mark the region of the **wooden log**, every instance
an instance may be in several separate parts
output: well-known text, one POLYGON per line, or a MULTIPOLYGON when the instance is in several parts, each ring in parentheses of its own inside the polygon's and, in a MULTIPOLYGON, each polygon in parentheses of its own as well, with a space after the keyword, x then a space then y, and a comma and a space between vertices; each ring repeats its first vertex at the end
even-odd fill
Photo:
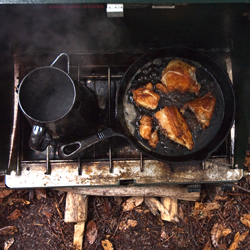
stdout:
POLYGON ((75 250, 82 250, 83 240, 85 225, 85 221, 81 222, 78 222, 78 223, 74 225, 74 233, 73 244, 75 248, 75 250))
POLYGON ((126 186, 92 187, 84 187, 62 188, 57 188, 55 189, 68 192, 72 192, 80 194, 98 196, 118 196, 122 197, 131 196, 135 196, 158 197, 174 197, 180 200, 195 201, 200 198, 200 192, 191 192, 190 194, 185 186, 175 185, 177 186, 169 185, 153 185, 149 186, 126 186))
POLYGON ((75 193, 71 192, 68 192, 66 198, 65 216, 64 219, 65 222, 74 222, 78 223, 74 225, 74 233, 73 244, 76 250, 82 250, 84 232, 85 228, 85 223, 87 219, 88 207, 88 197, 85 195, 75 193))
POLYGON ((66 198, 66 202, 64 220, 66 222, 79 222, 86 221, 87 217, 87 211, 88 201, 87 203, 88 198, 86 195, 78 194, 79 193, 68 192, 66 198))
POLYGON ((161 213, 161 219, 165 221, 174 221, 178 222, 178 199, 169 197, 162 197, 161 200, 161 202, 166 209, 168 210, 169 214, 163 213, 161 213))

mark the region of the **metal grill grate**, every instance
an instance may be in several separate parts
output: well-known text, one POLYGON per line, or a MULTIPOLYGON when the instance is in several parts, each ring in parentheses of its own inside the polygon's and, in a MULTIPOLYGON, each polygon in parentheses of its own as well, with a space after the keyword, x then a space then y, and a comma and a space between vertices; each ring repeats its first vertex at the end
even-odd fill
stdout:
MULTIPOLYGON (((92 146, 84 151, 75 160, 63 160, 58 157, 56 146, 49 146, 47 150, 43 152, 36 152, 29 149, 28 144, 30 129, 29 125, 24 117, 18 110, 18 103, 17 96, 15 96, 15 111, 13 132, 12 139, 12 149, 10 155, 9 174, 6 178, 6 185, 11 187, 70 186, 111 185, 118 185, 127 180, 131 181, 139 185, 148 184, 175 183, 193 183, 197 182, 232 181, 242 178, 242 170, 231 169, 233 157, 232 152, 234 143, 233 130, 226 141, 211 157, 208 161, 201 163, 188 163, 179 165, 165 163, 150 159, 142 154, 123 138, 111 138, 92 146)), ((123 75, 128 67, 138 58, 139 54, 93 54, 76 54, 70 55, 70 62, 69 73, 72 79, 83 84, 95 92, 100 109, 100 120, 97 131, 105 128, 115 123, 115 104, 116 92, 123 75)), ((35 54, 27 55, 17 55, 14 62, 15 70, 15 88, 24 76, 31 70, 42 65, 49 65, 53 59, 53 55, 35 54)), ((216 53, 217 59, 221 61, 230 76, 230 53, 216 53)), ((62 67, 66 65, 63 60, 58 62, 55 66, 62 67)))

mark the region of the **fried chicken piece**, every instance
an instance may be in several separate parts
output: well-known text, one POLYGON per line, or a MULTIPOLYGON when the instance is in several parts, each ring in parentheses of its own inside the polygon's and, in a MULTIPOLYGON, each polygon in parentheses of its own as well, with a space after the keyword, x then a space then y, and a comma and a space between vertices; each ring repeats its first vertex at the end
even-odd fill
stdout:
POLYGON ((161 132, 167 137, 172 140, 179 144, 180 144, 186 147, 187 149, 192 150, 194 146, 194 141, 193 143, 192 135, 186 122, 184 118, 179 111, 177 107, 173 106, 168 107, 166 106, 161 110, 157 112, 156 111, 155 117, 159 123, 161 132))
POLYGON ((148 116, 142 116, 140 120, 139 132, 142 137, 143 138, 149 140, 151 139, 152 129, 152 118, 148 116))
POLYGON ((151 138, 147 141, 149 141, 149 145, 153 148, 155 148, 157 145, 159 141, 157 130, 156 130, 151 134, 151 138))
POLYGON ((154 148, 155 148, 159 141, 157 131, 156 129, 152 134, 152 118, 148 116, 142 116, 141 120, 140 121, 139 132, 142 137, 143 138, 147 140, 148 140, 150 146, 154 148))
POLYGON ((200 124, 201 124, 203 129, 207 128, 209 125, 213 114, 216 101, 216 98, 211 94, 213 93, 209 92, 207 94, 200 98, 197 98, 191 101, 190 101, 183 106, 181 110, 181 113, 184 114, 186 109, 188 108, 195 114, 196 118, 200 124))
POLYGON ((160 97, 158 94, 153 91, 153 87, 152 83, 148 83, 145 87, 142 87, 135 90, 132 90, 133 96, 133 98, 137 106, 141 106, 148 109, 153 110, 157 108, 160 97))
POLYGON ((162 77, 161 81, 166 87, 168 91, 168 92, 172 92, 176 90, 182 92, 188 92, 198 94, 201 86, 200 85, 197 81, 196 78, 196 68, 185 62, 181 60, 172 60, 163 71, 162 73, 162 77))
POLYGON ((164 84, 160 83, 157 83, 156 85, 156 89, 164 93, 167 93, 168 95, 169 91, 168 89, 164 84))

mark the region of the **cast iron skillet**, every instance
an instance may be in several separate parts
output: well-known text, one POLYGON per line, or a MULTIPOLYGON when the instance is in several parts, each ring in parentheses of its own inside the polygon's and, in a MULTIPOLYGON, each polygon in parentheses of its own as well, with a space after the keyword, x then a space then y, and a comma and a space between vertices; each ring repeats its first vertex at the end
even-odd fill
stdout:
POLYGON ((77 141, 66 145, 62 145, 59 149, 59 156, 64 159, 69 159, 73 158, 86 148, 109 137, 118 136, 124 137, 140 151, 145 154, 160 161, 171 162, 203 161, 209 157, 213 151, 217 149, 226 138, 232 125, 234 119, 235 105, 235 99, 232 84, 224 70, 212 59, 200 51, 188 48, 166 47, 168 48, 151 48, 141 57, 129 67, 121 81, 120 86, 117 92, 116 105, 116 116, 118 123, 118 131, 110 127, 100 132, 81 141, 77 141), (177 94, 166 96, 162 96, 158 108, 153 113, 141 108, 137 108, 131 99, 131 89, 137 88, 143 86, 150 81, 156 84, 161 77, 161 73, 171 59, 181 59, 195 66, 197 79, 201 86, 199 97, 210 91, 216 98, 216 104, 214 113, 209 127, 204 130, 198 129, 193 120, 192 114, 188 111, 185 117, 189 125, 194 127, 191 129, 195 145, 194 149, 191 152, 184 147, 169 140, 159 132, 161 141, 155 149, 151 148, 144 139, 140 137, 137 127, 141 115, 151 113, 151 115, 165 106, 176 105, 179 109, 187 101, 195 98, 195 94, 177 94), (128 113, 131 112, 127 108, 127 104, 131 107, 135 107, 133 110, 135 118, 128 122, 128 113))

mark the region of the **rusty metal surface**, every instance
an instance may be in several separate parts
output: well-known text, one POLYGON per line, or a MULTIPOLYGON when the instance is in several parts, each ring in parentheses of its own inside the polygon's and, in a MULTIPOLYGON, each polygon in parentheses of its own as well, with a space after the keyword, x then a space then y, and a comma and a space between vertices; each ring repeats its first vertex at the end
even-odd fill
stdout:
POLYGON ((119 185, 121 180, 133 180, 136 185, 169 184, 181 183, 185 184, 194 183, 234 182, 240 180, 243 176, 243 170, 239 169, 231 169, 229 164, 215 159, 205 162, 200 165, 192 165, 194 164, 183 166, 186 170, 178 169, 172 171, 169 164, 152 160, 143 160, 143 171, 141 171, 139 161, 135 160, 125 161, 113 161, 113 173, 109 171, 109 162, 95 162, 82 164, 81 169, 82 174, 79 175, 77 164, 74 162, 51 163, 51 174, 46 176, 46 163, 24 163, 22 168, 21 175, 17 176, 15 170, 6 176, 6 185, 11 188, 15 188, 26 187, 30 188, 39 187, 55 187, 98 186, 119 185))

